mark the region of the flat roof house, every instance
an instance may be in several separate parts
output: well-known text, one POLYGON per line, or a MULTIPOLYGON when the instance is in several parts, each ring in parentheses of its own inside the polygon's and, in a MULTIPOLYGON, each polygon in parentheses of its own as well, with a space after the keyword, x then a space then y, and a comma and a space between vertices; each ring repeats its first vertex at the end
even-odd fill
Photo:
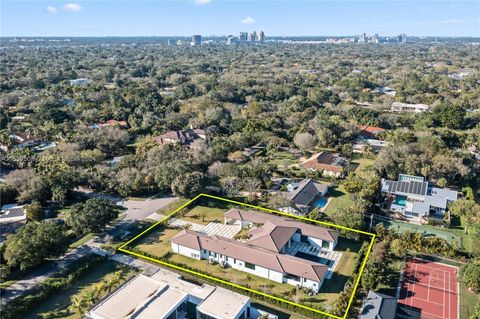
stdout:
POLYGON ((254 318, 258 317, 258 311, 251 306, 249 297, 218 287, 205 284, 199 285, 183 280, 180 275, 170 271, 162 269, 150 277, 140 274, 129 281, 95 305, 89 314, 92 319, 115 319, 119 318, 156 319, 194 318, 208 319, 212 318, 225 319, 239 319, 254 318))
POLYGON ((312 155, 312 157, 305 161, 301 163, 301 166, 306 169, 314 171, 320 171, 325 175, 338 177, 343 175, 344 171, 348 164, 348 160, 337 153, 321 152, 316 154, 312 155))
POLYGON ((290 202, 290 206, 296 214, 305 214, 317 206, 316 200, 325 196, 328 191, 328 186, 325 184, 323 184, 314 179, 304 179, 298 183, 293 183, 288 185, 288 191, 285 196, 290 202))
POLYGON ((401 112, 401 113, 405 112, 416 113, 420 113, 425 112, 429 110, 429 106, 425 104, 413 104, 398 102, 393 102, 391 106, 391 111, 394 112, 401 112))
POLYGON ((424 177, 400 174, 397 181, 382 179, 381 184, 381 193, 387 197, 387 201, 390 210, 401 213, 407 218, 416 219, 426 218, 431 214, 443 217, 449 203, 457 200, 458 192, 448 189, 435 187, 427 182, 424 177))

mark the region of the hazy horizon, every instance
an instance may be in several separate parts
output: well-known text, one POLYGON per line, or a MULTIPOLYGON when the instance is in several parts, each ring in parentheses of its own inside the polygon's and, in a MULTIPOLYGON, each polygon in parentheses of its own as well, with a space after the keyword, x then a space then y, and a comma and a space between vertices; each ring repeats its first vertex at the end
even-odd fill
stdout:
POLYGON ((380 36, 393 36, 404 33, 410 36, 425 37, 480 37, 480 1, 371 1, 367 2, 351 1, 244 1, 196 0, 172 1, 14 1, 2 1, 1 20, 1 37, 10 37, 185 37, 200 33, 204 37, 213 36, 237 35, 241 31, 263 30, 267 36, 292 37, 354 36, 364 32, 370 35, 376 33, 380 36))

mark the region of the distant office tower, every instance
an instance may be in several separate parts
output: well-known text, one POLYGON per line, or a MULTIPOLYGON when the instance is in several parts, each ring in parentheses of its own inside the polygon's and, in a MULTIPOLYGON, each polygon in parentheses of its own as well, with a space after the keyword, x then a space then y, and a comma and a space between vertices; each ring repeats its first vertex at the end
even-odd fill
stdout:
POLYGON ((374 34, 372 37, 371 41, 373 42, 371 43, 379 43, 379 41, 378 34, 374 34))
POLYGON ((238 39, 232 35, 229 35, 227 39, 227 45, 234 45, 238 44, 238 39))
POLYGON ((398 42, 401 43, 407 43, 407 34, 400 34, 397 38, 398 42))
POLYGON ((170 39, 168 39, 167 43, 169 46, 174 44, 174 40, 170 39))
POLYGON ((248 39, 249 42, 255 42, 257 39, 257 35, 256 31, 254 31, 250 33, 248 39))
POLYGON ((260 31, 257 35, 257 41, 262 43, 265 42, 265 35, 263 31, 260 31))
POLYGON ((248 36, 248 32, 240 32, 239 37, 239 42, 243 43, 246 42, 247 42, 249 34, 248 36))
POLYGON ((191 45, 193 46, 197 46, 201 45, 202 40, 201 35, 193 35, 192 38, 191 45))
POLYGON ((366 33, 362 33, 359 38, 358 42, 361 43, 366 43, 366 33))

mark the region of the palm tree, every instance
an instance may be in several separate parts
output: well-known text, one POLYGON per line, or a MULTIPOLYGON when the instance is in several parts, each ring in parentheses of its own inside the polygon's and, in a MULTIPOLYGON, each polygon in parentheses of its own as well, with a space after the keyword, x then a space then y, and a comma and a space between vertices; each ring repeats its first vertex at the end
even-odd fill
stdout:
POLYGON ((78 312, 80 316, 82 315, 84 307, 86 306, 85 301, 86 300, 82 297, 84 296, 74 296, 71 299, 70 311, 78 312))
POLYGON ((90 306, 94 304, 96 300, 97 296, 95 289, 94 289, 83 292, 85 293, 81 296, 84 298, 86 306, 90 306))

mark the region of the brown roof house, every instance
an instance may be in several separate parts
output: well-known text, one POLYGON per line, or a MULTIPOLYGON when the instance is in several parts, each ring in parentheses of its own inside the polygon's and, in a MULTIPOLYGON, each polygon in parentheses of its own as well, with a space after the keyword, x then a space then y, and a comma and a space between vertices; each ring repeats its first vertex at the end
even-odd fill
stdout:
POLYGON ((189 129, 182 131, 169 131, 163 134, 156 137, 155 139, 158 143, 162 145, 172 143, 177 143, 195 150, 200 150, 204 147, 206 138, 206 132, 201 129, 189 129))
POLYGON ((330 176, 339 177, 344 174, 345 170, 349 163, 347 159, 341 156, 337 153, 332 153, 324 151, 313 155, 307 160, 301 163, 301 166, 306 169, 314 171, 320 171, 324 174, 330 176))
MULTIPOLYGON (((286 283, 308 288, 317 293, 326 275, 328 268, 326 265, 305 259, 281 253, 261 247, 216 235, 211 236, 191 230, 183 230, 170 239, 172 250, 176 253, 200 260, 209 260, 223 265, 268 279, 280 283, 286 283)), ((285 239, 284 235, 278 234, 285 239)))
POLYGON ((337 231, 299 221, 285 217, 255 211, 232 208, 224 214, 225 224, 232 225, 238 225, 240 229, 246 229, 248 233, 248 239, 242 241, 228 238, 217 235, 209 235, 191 230, 182 230, 170 239, 172 250, 176 253, 199 260, 206 260, 262 277, 280 283, 284 283, 307 288, 314 292, 318 292, 325 278, 329 278, 332 272, 330 268, 334 262, 319 255, 326 256, 332 252, 338 240, 339 233, 337 231))

